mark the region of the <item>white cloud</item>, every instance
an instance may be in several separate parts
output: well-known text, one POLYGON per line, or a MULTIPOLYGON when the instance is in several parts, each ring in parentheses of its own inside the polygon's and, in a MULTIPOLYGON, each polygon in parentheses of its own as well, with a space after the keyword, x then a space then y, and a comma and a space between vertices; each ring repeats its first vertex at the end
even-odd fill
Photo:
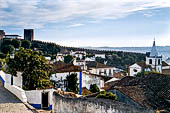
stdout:
MULTIPOLYGON (((98 21, 105 19, 115 19, 122 18, 132 13, 137 11, 141 11, 149 9, 161 8, 166 7, 170 7, 170 3, 169 0, 0 0, 0 26, 17 26, 24 27, 41 28, 46 24, 51 23, 55 23, 79 17, 84 17, 92 19, 98 21)), ((74 27, 81 26, 81 24, 76 24, 71 27, 74 27)), ((147 16, 149 15, 144 14, 147 16)))
POLYGON ((84 24, 78 23, 77 24, 73 24, 68 26, 68 28, 77 27, 84 26, 84 24))

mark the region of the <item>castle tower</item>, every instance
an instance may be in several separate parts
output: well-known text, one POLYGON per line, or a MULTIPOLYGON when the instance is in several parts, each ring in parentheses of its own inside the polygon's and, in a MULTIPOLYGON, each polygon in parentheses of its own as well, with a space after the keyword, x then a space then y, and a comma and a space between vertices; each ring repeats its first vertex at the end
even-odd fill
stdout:
POLYGON ((153 71, 157 72, 162 73, 162 56, 159 56, 156 46, 155 41, 154 39, 153 45, 151 51, 152 52, 148 52, 150 53, 146 55, 146 65, 150 65, 152 67, 152 71, 153 71))
POLYGON ((26 40, 33 41, 34 39, 34 29, 24 29, 24 40, 26 40))

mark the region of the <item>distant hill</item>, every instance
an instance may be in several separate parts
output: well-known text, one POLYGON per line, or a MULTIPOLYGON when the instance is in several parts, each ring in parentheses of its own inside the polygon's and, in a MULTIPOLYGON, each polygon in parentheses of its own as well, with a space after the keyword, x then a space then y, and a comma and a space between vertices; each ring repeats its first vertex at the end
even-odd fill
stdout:
MULTIPOLYGON (((144 53, 145 54, 147 52, 151 51, 151 47, 110 47, 104 46, 106 47, 84 47, 90 49, 104 50, 119 51, 129 52, 138 53, 144 53)), ((158 53, 163 56, 163 59, 168 59, 166 58, 170 57, 170 46, 157 46, 158 53)))

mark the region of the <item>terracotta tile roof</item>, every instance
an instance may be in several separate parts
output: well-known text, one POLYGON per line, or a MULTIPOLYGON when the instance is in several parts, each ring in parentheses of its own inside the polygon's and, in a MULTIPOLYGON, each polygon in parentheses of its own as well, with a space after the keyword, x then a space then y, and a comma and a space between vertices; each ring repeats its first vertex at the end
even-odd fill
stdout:
POLYGON ((134 101, 139 104, 143 107, 147 107, 145 106, 149 107, 148 106, 146 102, 146 100, 147 100, 145 96, 144 89, 140 88, 137 86, 126 86, 122 87, 116 87, 115 89, 120 91, 122 93, 130 98, 134 101))
POLYGON ((148 68, 152 69, 152 67, 148 65, 146 65, 145 61, 141 61, 143 62, 139 62, 135 63, 137 64, 143 68, 144 70, 144 68, 148 68))
POLYGON ((57 62, 59 63, 56 63, 52 65, 53 67, 51 71, 53 73, 58 73, 71 72, 78 72, 82 71, 80 67, 79 66, 75 66, 72 64, 66 64, 62 62, 57 62))
POLYGON ((170 69, 162 69, 162 73, 165 74, 170 75, 170 69))
POLYGON ((159 109, 159 110, 162 109, 168 110, 170 113, 170 81, 170 76, 168 75, 166 75, 153 73, 151 74, 140 77, 133 78, 131 77, 126 77, 122 79, 115 84, 110 89, 110 90, 114 90, 114 89, 118 90, 122 93, 130 98, 141 105, 142 106, 147 107, 145 108, 159 109))
POLYGON ((104 88, 102 89, 107 90, 111 89, 112 86, 116 86, 114 85, 116 84, 121 80, 119 80, 110 82, 104 84, 104 88))
POLYGON ((123 78, 127 75, 126 74, 125 72, 117 72, 116 74, 115 72, 113 76, 116 78, 122 79, 123 78))
POLYGON ((127 86, 132 85, 131 82, 132 81, 136 78, 132 76, 127 76, 123 78, 113 86, 127 86))
POLYGON ((90 73, 85 73, 85 74, 93 76, 99 77, 105 81, 103 82, 105 82, 113 78, 114 77, 105 76, 96 74, 90 73))
POLYGON ((162 66, 170 66, 164 61, 162 61, 162 66))
POLYGON ((86 63, 88 68, 113 68, 111 67, 106 65, 95 61, 87 61, 86 63))

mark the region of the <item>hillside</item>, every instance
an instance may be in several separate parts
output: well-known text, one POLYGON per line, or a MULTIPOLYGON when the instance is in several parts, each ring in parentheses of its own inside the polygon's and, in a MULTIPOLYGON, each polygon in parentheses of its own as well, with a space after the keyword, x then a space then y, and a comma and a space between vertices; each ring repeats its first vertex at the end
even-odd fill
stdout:
POLYGON ((41 54, 44 56, 51 56, 53 60, 57 54, 57 53, 62 52, 62 53, 72 51, 70 50, 77 51, 86 51, 89 57, 92 56, 97 53, 105 53, 106 55, 106 59, 98 59, 99 62, 104 63, 104 61, 107 61, 107 65, 117 67, 123 69, 127 69, 129 65, 130 65, 136 62, 143 61, 144 61, 145 57, 145 54, 139 53, 135 53, 119 51, 112 51, 88 49, 84 48, 68 47, 59 45, 54 43, 39 41, 40 40, 35 40, 31 42, 20 39, 5 39, 1 40, 1 51, 0 58, 4 58, 6 56, 3 54, 11 53, 14 51, 14 47, 20 48, 18 47, 30 48, 37 51, 40 51, 40 55, 41 54), (17 45, 16 46, 16 41, 19 44, 17 45), (13 46, 10 46, 11 45, 13 46))

